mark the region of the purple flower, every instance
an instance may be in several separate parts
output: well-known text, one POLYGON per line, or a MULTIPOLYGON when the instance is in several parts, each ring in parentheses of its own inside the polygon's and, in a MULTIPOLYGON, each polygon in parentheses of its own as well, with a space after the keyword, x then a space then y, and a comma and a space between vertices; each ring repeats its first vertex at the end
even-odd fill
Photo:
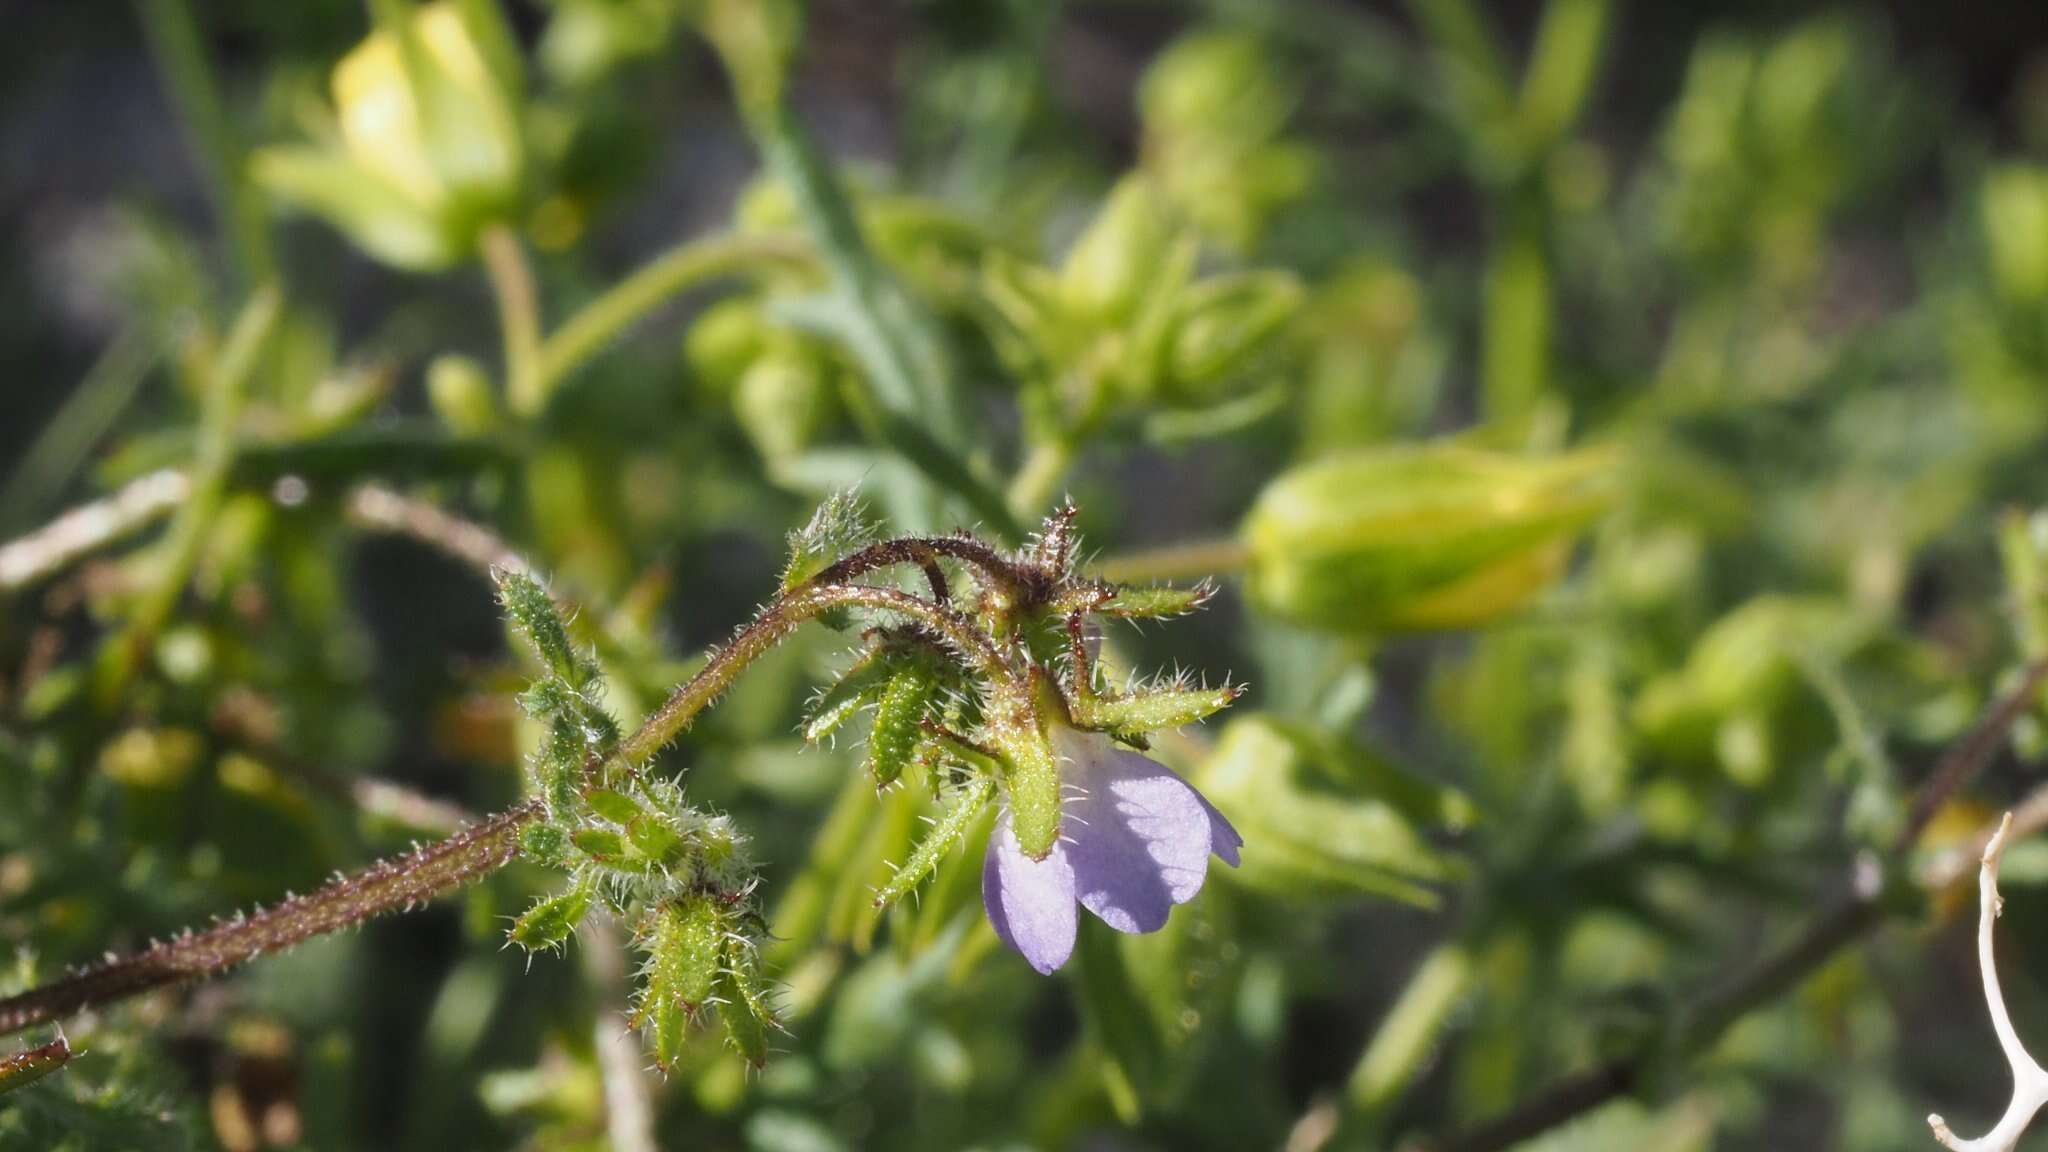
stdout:
POLYGON ((1164 926, 1172 906, 1187 902, 1202 889, 1211 852, 1235 868, 1243 840, 1225 817, 1185 780, 1150 758, 1120 746, 1104 735, 1061 727, 1052 736, 1068 793, 1062 809, 1060 839, 1043 859, 1033 859, 1020 849, 1007 808, 1000 813, 985 858, 982 886, 987 915, 1000 938, 1021 953, 1040 974, 1057 970, 1070 956, 1077 932, 1076 901, 1116 930, 1129 933, 1153 932, 1164 926))

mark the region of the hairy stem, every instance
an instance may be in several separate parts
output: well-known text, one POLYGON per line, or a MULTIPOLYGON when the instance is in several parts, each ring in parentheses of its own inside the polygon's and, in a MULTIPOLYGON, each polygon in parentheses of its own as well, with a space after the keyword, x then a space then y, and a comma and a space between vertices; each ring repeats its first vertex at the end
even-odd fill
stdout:
POLYGON ((410 908, 453 890, 509 862, 516 855, 519 830, 542 814, 538 801, 528 801, 446 839, 384 861, 313 892, 199 932, 191 932, 0 1001, 0 1034, 9 1034, 59 1019, 81 1010, 213 975, 267 952, 283 949, 389 912, 410 908))
POLYGON ((138 478, 106 497, 78 506, 39 529, 0 545, 0 594, 16 592, 49 577, 92 552, 127 537, 164 518, 184 503, 191 491, 191 482, 183 472, 165 469, 138 478))
POLYGON ((630 763, 642 762, 686 730, 695 717, 727 689, 745 667, 803 623, 833 608, 848 607, 885 611, 908 618, 933 630, 992 684, 1014 681, 1014 674, 1002 656, 969 620, 951 609, 897 589, 856 585, 823 584, 815 581, 798 587, 776 601, 720 648, 691 680, 682 685, 620 746, 619 756, 630 763))
MULTIPOLYGON (((88 1008, 217 974, 257 956, 431 900, 505 865, 517 855, 519 831, 545 813, 540 800, 529 800, 443 840, 337 880, 319 890, 200 932, 190 933, 0 1001, 0 1034, 13 1033, 88 1008)), ((948 607, 893 588, 817 583, 814 579, 779 598, 710 658, 709 662, 622 743, 610 761, 592 760, 585 769, 594 774, 613 762, 637 768, 688 727, 749 665, 802 623, 836 607, 862 608, 906 617, 945 639, 963 659, 994 684, 1015 678, 1001 653, 964 617, 948 607)), ((392 521, 410 530, 420 528, 417 505, 392 521)), ((442 532, 426 531, 427 538, 446 538, 442 532)))

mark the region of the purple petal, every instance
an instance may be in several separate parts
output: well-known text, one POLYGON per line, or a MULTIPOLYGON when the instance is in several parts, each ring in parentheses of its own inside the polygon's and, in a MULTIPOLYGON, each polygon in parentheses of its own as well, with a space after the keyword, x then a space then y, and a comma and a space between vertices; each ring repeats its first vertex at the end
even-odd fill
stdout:
POLYGON ((1080 902, 1110 926, 1124 932, 1153 932, 1164 925, 1172 906, 1191 900, 1202 888, 1211 849, 1222 842, 1234 858, 1236 833, 1221 822, 1229 840, 1221 838, 1210 808, 1196 790, 1164 766, 1099 734, 1064 733, 1058 748, 1070 759, 1065 779, 1073 786, 1063 810, 1062 835, 1080 902))
POLYGON ((1240 865, 1240 849, 1244 842, 1243 837, 1223 814, 1198 789, 1190 788, 1201 801, 1211 821, 1211 851, 1233 869, 1240 865))
POLYGON ((1012 828, 1010 814, 1005 809, 991 835, 984 864, 982 884, 986 912, 1000 939, 1020 952, 1040 974, 1048 974, 1062 966, 1072 953, 1076 935, 1075 873, 1060 843, 1042 860, 1033 860, 1021 850, 1012 828))

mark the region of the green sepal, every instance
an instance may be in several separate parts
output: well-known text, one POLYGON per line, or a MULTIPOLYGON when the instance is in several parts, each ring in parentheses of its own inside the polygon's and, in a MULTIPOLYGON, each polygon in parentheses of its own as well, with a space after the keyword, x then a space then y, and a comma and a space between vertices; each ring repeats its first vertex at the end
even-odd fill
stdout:
POLYGON ((530 952, 562 946, 572 935, 591 907, 593 894, 587 886, 580 884, 562 893, 541 897, 518 918, 509 933, 510 940, 530 952))
POLYGON ((713 998, 721 965, 725 930, 724 918, 717 902, 703 895, 693 895, 655 909, 642 924, 638 942, 648 957, 641 971, 645 981, 633 1023, 643 1028, 659 1066, 666 1071, 679 1057, 690 1026, 698 1019, 704 1005, 713 998))
POLYGON ((626 835, 633 848, 648 859, 661 863, 671 863, 680 856, 684 838, 664 818, 652 813, 643 813, 625 822, 626 835))
POLYGON ((781 591, 787 593, 806 582, 847 553, 855 550, 870 539, 871 530, 857 495, 850 490, 834 493, 818 506, 804 528, 789 534, 788 543, 790 554, 781 579, 781 591))
POLYGON ((528 826, 520 834, 519 840, 521 856, 534 863, 548 867, 557 867, 565 863, 569 844, 569 832, 560 825, 550 822, 540 822, 528 826))
POLYGON ((1092 609, 1099 614, 1134 619, 1151 619, 1175 617, 1193 612, 1214 596, 1216 589, 1214 584, 1205 581, 1186 588, 1164 585, 1142 587, 1120 586, 1114 588, 1112 598, 1092 609))
MULTIPOLYGON (((1007 770, 1004 780, 1014 833, 1023 852, 1035 859, 1044 859, 1056 843, 1060 827, 1061 807, 1061 783, 1057 756, 1045 731, 1037 723, 1038 709, 1027 706, 1023 709, 1007 709, 1020 715, 1005 723, 990 725, 989 738, 1003 756, 1007 770)), ((1049 684, 1040 687, 1041 694, 1056 692, 1049 684)))
POLYGON ((645 809, 630 797, 611 789, 594 789, 584 794, 584 798, 592 812, 619 825, 628 825, 645 814, 645 809))
POLYGON ((768 1052, 768 1031, 779 1026, 756 974, 757 960, 752 943, 742 938, 730 937, 725 942, 725 964, 719 973, 716 992, 722 1003, 720 1013, 729 1041, 744 1059, 757 1068, 765 1064, 768 1052))
POLYGON ((628 853, 628 846, 624 837, 617 832, 602 828, 587 827, 576 829, 571 836, 571 841, 578 850, 601 863, 616 865, 623 862, 628 853))
POLYGON ((1242 693, 1240 688, 1226 685, 1218 688, 1173 688, 1139 691, 1116 697, 1084 696, 1073 700, 1076 722, 1085 727, 1121 734, 1135 734, 1175 728, 1204 719, 1228 706, 1242 693))
POLYGON ((805 742, 816 743, 826 738, 879 696, 889 671, 887 662, 871 651, 852 666, 814 700, 801 730, 805 742))
POLYGON ((954 799, 891 879, 875 894, 874 907, 884 909, 909 892, 929 876, 972 827, 994 793, 996 784, 989 776, 975 775, 959 788, 954 799))

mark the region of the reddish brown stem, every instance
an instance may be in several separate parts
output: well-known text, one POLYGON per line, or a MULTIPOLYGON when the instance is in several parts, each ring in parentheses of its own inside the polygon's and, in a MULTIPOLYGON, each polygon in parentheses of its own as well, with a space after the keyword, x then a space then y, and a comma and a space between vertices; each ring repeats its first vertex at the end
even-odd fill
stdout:
POLYGON ((539 804, 529 801, 433 844, 378 863, 316 891, 199 932, 192 932, 0 1001, 0 1034, 12 1034, 95 1006, 217 974, 263 954, 431 900, 509 862, 517 852, 519 831, 542 813, 539 804))

